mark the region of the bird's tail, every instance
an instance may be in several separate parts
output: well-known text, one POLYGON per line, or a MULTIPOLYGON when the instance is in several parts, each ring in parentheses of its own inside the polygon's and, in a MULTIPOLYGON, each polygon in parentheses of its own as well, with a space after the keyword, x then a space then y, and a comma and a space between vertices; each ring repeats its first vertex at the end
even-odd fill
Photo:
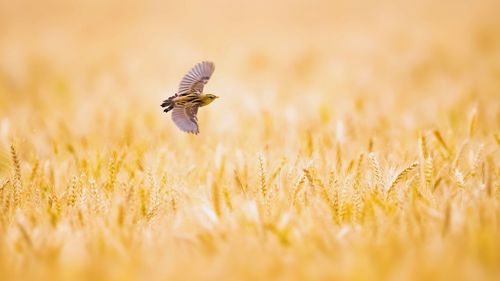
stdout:
POLYGON ((163 111, 167 113, 168 112, 174 108, 175 104, 173 100, 177 95, 177 94, 173 96, 172 96, 162 102, 161 106, 165 108, 163 111))

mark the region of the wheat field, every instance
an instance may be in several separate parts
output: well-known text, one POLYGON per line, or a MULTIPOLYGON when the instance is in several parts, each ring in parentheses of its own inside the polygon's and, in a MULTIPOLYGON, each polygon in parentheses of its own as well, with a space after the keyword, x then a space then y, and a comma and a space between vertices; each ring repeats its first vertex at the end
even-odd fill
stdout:
POLYGON ((177 1, 1 1, 0 13, 0 280, 500 280, 500 5, 499 1, 282 1, 177 1), (217 69, 204 90, 222 97, 199 111, 201 135, 183 134, 161 110, 161 101, 176 92, 180 78, 192 65, 203 60, 214 60, 217 69))

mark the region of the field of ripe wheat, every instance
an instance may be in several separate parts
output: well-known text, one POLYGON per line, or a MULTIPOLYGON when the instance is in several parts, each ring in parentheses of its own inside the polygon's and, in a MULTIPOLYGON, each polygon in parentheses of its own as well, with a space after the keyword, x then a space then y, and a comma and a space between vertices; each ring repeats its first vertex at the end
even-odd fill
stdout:
POLYGON ((177 1, 124 1, 0 0, 0 280, 500 280, 500 26, 498 1, 319 1, 177 1), (160 107, 162 101, 176 92, 181 78, 192 65, 205 59, 215 62, 215 72, 204 90, 221 97, 198 112, 200 135, 182 133, 160 107))

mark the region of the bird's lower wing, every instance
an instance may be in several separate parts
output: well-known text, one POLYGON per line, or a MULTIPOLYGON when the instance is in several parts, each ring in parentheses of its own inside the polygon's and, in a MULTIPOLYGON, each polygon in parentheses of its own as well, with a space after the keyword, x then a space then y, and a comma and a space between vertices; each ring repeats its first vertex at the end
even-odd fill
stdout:
POLYGON ((176 124, 178 128, 185 132, 196 134, 199 134, 199 130, 197 116, 198 106, 190 104, 180 104, 174 106, 172 113, 172 121, 176 124))

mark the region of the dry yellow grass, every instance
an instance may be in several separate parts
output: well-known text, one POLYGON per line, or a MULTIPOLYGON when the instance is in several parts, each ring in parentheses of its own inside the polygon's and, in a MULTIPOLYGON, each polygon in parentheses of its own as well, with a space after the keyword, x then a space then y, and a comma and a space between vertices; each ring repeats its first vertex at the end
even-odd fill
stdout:
POLYGON ((69 1, 22 1, 0 1, 0 280, 499 280, 500 276, 500 30, 498 1, 388 1, 275 1, 271 3, 245 1, 161 3, 157 1, 89 1, 85 4, 69 1), (222 97, 199 113, 201 133, 198 137, 181 133, 159 107, 162 100, 175 92, 179 78, 195 63, 206 58, 216 62, 216 70, 206 90, 222 97))

